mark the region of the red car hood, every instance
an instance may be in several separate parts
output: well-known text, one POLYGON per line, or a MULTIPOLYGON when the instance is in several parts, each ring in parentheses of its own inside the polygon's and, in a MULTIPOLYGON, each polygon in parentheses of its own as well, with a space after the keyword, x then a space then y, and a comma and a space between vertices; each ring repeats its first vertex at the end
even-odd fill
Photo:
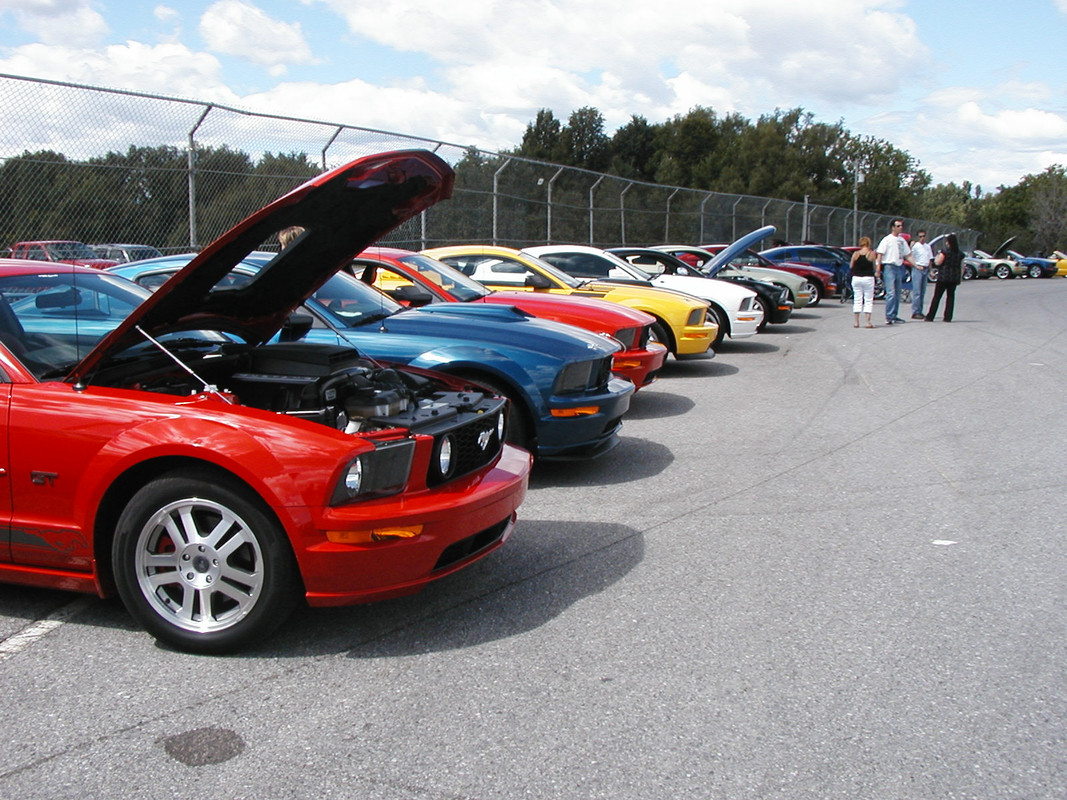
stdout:
POLYGON ((266 342, 281 328, 291 313, 356 254, 382 235, 451 194, 455 174, 443 160, 428 151, 414 150, 385 153, 360 159, 316 177, 258 211, 217 239, 155 292, 87 355, 67 379, 82 378, 110 353, 145 340, 138 329, 153 336, 181 330, 209 329, 230 333, 256 345, 266 342), (213 290, 245 256, 273 240, 278 232, 290 226, 302 226, 306 231, 260 271, 256 279, 241 287, 213 290))

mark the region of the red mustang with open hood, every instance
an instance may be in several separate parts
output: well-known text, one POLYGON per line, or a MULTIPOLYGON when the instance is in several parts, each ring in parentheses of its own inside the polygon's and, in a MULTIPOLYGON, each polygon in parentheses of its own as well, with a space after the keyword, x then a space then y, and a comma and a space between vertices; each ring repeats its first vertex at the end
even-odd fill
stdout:
POLYGON ((488 554, 509 536, 526 489, 531 460, 527 452, 504 443, 506 401, 476 386, 428 371, 377 363, 350 347, 273 340, 282 328, 293 338, 293 312, 321 285, 375 239, 449 194, 454 174, 442 160, 422 150, 365 157, 312 180, 258 212, 218 239, 153 295, 114 275, 74 266, 0 262, 0 477, 7 486, 0 494, 0 581, 121 596, 130 613, 155 636, 180 648, 202 652, 226 651, 262 640, 302 598, 312 605, 341 605, 409 593, 488 554), (292 225, 305 230, 256 281, 228 286, 231 267, 292 225))

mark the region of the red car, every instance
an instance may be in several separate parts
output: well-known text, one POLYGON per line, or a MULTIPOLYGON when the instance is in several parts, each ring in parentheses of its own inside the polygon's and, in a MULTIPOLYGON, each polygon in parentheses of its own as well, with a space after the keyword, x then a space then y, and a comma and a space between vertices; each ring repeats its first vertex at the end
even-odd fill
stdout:
POLYGON ((506 400, 459 379, 375 362, 350 347, 294 341, 311 321, 292 313, 323 283, 373 240, 450 194, 454 174, 442 160, 424 150, 365 157, 308 182, 231 229, 153 294, 107 272, 57 264, 0 261, 0 464, 7 486, 0 500, 6 520, 0 540, 0 581, 121 597, 131 614, 158 639, 191 652, 221 652, 258 642, 302 599, 314 607, 350 604, 407 594, 492 552, 508 538, 527 487, 531 456, 504 442, 506 400), (306 230, 245 285, 230 287, 225 279, 236 262, 292 225, 306 230))
POLYGON ((87 245, 82 242, 73 240, 42 240, 17 242, 10 249, 10 258, 71 264, 102 269, 117 264, 117 261, 100 257, 87 245))
POLYGON ((533 316, 569 324, 612 337, 625 348, 613 357, 613 372, 630 379, 637 389, 652 382, 665 361, 668 351, 665 346, 650 340, 650 331, 656 319, 650 314, 615 303, 588 298, 521 292, 492 291, 458 270, 427 255, 403 249, 375 246, 365 251, 351 264, 350 271, 365 282, 383 289, 400 302, 414 306, 437 302, 482 302, 514 306, 533 316))

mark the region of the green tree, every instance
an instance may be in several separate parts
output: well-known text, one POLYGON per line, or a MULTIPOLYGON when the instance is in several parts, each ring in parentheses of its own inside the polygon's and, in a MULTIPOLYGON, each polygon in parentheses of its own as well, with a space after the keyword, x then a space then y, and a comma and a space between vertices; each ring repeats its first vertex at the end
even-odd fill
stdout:
POLYGON ((569 165, 600 172, 607 167, 610 156, 610 141, 604 131, 604 120, 602 115, 597 109, 590 107, 583 107, 572 112, 565 128, 561 131, 560 140, 563 148, 564 162, 569 165))
POLYGON ((656 169, 657 155, 655 144, 656 129, 644 117, 633 115, 627 124, 619 128, 611 138, 609 146, 610 158, 608 172, 624 177, 645 181, 653 181, 656 169))

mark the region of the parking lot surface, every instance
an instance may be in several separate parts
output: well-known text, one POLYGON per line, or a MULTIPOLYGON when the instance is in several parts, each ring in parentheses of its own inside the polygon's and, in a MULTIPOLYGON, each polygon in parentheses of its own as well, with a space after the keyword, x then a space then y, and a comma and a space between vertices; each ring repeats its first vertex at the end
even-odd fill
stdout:
POLYGON ((1067 635, 1064 477, 1067 473, 1067 279, 968 282, 958 291, 956 321, 853 329, 851 309, 829 300, 750 340, 724 344, 715 358, 669 362, 660 381, 635 395, 619 447, 596 462, 540 463, 512 539, 495 555, 413 597, 368 607, 303 611, 261 648, 232 658, 196 657, 164 649, 136 627, 118 602, 0 585, 0 671, 7 699, 0 707, 0 797, 7 798, 613 798, 997 798, 1058 799, 1067 795, 1067 635))

